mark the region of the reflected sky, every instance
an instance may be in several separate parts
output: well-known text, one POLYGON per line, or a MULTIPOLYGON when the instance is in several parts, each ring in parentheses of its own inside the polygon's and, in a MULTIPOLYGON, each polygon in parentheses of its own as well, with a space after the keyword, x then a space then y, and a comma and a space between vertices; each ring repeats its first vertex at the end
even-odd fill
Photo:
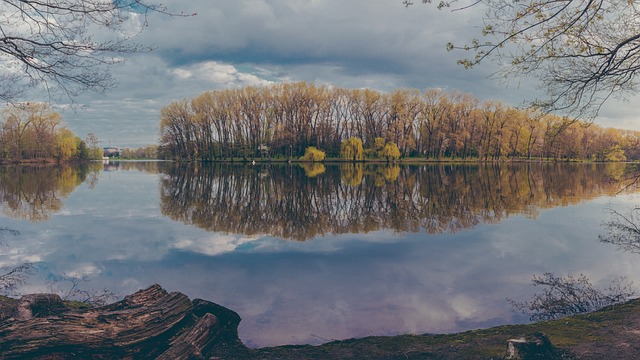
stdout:
POLYGON ((482 224, 452 233, 432 234, 380 230, 362 234, 327 235, 301 242, 260 235, 243 235, 209 232, 163 216, 159 207, 160 174, 132 170, 101 172, 93 189, 85 182, 61 200, 63 206, 46 221, 34 222, 0 214, 0 226, 19 230, 22 234, 3 238, 6 245, 0 249, 0 265, 15 265, 25 261, 34 262, 38 271, 22 292, 46 291, 46 281, 51 275, 86 276, 90 281, 83 286, 100 289, 105 287, 123 296, 157 282, 170 291, 181 291, 193 298, 203 298, 233 309, 241 315, 240 337, 247 345, 258 347, 285 344, 319 344, 333 339, 406 333, 452 332, 509 323, 527 322, 527 317, 514 311, 505 299, 526 300, 537 290, 530 285, 532 275, 551 271, 559 275, 584 274, 597 286, 606 284, 615 277, 624 276, 640 285, 640 265, 637 255, 627 254, 598 241, 602 223, 611 218, 608 209, 623 210, 640 203, 639 195, 603 196, 575 205, 540 210, 536 217, 511 215, 494 224, 482 224))

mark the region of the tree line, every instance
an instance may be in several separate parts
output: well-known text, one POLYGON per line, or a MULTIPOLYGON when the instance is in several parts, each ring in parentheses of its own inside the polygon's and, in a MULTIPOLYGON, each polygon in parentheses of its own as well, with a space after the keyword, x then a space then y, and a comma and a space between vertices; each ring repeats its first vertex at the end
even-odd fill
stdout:
POLYGON ((101 159, 103 150, 98 147, 98 140, 93 134, 89 134, 86 140, 82 140, 63 124, 61 116, 45 103, 18 103, 7 106, 2 110, 0 120, 0 162, 42 161, 53 159, 60 162, 76 160, 80 161, 94 159, 101 159))
POLYGON ((432 89, 422 92, 415 89, 399 89, 389 93, 366 89, 349 89, 298 82, 277 84, 266 87, 253 87, 208 91, 192 99, 173 102, 161 110, 159 155, 164 158, 209 161, 229 159, 284 158, 301 158, 310 146, 322 151, 330 158, 347 157, 344 146, 351 141, 360 141, 363 145, 356 158, 382 157, 386 145, 397 147, 397 156, 431 159, 469 159, 494 160, 511 158, 540 159, 569 159, 603 161, 639 160, 640 132, 607 128, 588 122, 543 112, 533 107, 522 109, 509 106, 497 101, 481 101, 469 94, 432 89))

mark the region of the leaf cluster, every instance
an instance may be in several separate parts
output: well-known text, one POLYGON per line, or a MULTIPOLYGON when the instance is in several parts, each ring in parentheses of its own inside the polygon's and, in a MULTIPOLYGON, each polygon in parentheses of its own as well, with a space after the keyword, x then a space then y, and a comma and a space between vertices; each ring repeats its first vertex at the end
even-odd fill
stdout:
POLYGON ((301 161, 302 160, 314 162, 319 162, 324 160, 326 156, 325 152, 321 150, 320 150, 313 146, 309 146, 305 151, 305 154, 301 157, 301 161))

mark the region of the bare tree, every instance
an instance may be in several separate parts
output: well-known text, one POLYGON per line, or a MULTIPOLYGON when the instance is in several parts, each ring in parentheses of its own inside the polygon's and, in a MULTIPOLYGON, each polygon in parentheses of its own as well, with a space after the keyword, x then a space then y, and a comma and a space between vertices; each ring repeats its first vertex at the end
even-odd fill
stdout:
MULTIPOLYGON (((472 52, 471 58, 458 61, 466 67, 472 67, 491 57, 498 57, 505 66, 500 73, 509 78, 528 76, 534 77, 548 93, 549 97, 538 104, 549 110, 566 110, 578 116, 595 116, 604 102, 612 96, 623 96, 637 91, 640 54, 640 9, 635 1, 620 0, 443 0, 437 5, 440 9, 453 7, 457 10, 473 7, 483 7, 485 26, 482 30, 482 38, 473 40, 464 45, 449 43, 447 49, 463 49, 472 52)), ((406 6, 412 5, 412 1, 403 1, 406 6)), ((432 0, 423 0, 424 4, 432 0)))
POLYGON ((88 306, 103 306, 118 299, 117 294, 112 291, 105 288, 101 290, 91 289, 86 289, 81 286, 82 283, 86 283, 90 281, 87 277, 78 278, 66 276, 51 276, 47 282, 48 290, 49 293, 57 294, 64 300, 80 302, 88 306))
POLYGON ((0 99, 11 102, 27 89, 36 86, 44 88, 50 97, 59 96, 58 91, 72 99, 82 91, 89 90, 101 92, 115 85, 107 66, 123 61, 123 55, 151 50, 131 41, 147 24, 147 15, 151 12, 160 12, 171 16, 180 14, 169 13, 165 7, 143 0, 48 0, 0 0, 0 99))
POLYGON ((570 275, 561 278, 551 273, 546 273, 542 275, 533 275, 532 285, 544 287, 542 293, 535 294, 531 301, 519 302, 509 299, 508 300, 515 308, 530 316, 531 321, 541 321, 561 318, 567 316, 595 311, 604 307, 622 303, 636 294, 631 283, 622 277, 614 279, 607 289, 601 290, 595 288, 584 274, 576 278, 570 275))

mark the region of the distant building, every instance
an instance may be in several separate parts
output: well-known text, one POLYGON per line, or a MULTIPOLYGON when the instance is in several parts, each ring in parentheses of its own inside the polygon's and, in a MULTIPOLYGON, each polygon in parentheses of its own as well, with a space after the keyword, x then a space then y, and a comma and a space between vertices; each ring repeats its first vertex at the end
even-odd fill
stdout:
POLYGON ((121 153, 121 148, 113 146, 108 146, 110 147, 104 147, 103 150, 103 156, 106 157, 119 157, 121 153))

